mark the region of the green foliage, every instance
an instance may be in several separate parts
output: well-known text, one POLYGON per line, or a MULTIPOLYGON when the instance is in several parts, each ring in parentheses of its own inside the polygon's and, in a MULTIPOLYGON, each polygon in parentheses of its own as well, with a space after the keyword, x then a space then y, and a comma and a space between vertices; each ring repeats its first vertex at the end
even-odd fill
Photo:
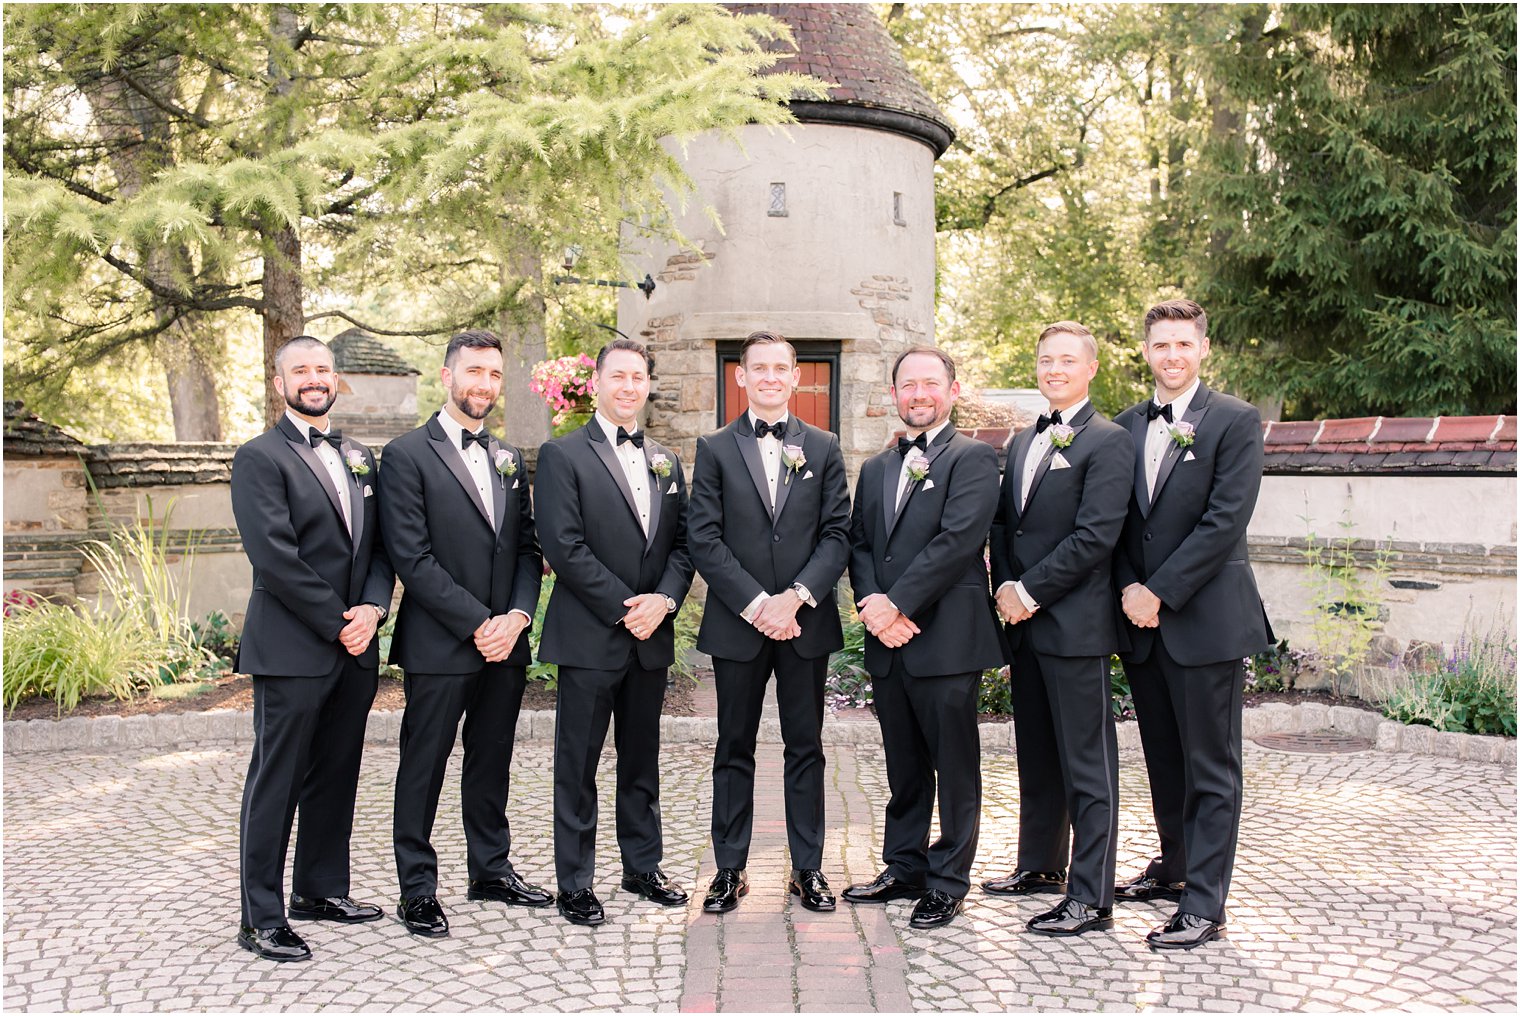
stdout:
POLYGON ((1323 540, 1314 532, 1312 520, 1305 515, 1304 522, 1311 530, 1303 553, 1307 567, 1312 611, 1305 650, 1316 668, 1338 677, 1348 675, 1366 658, 1375 635, 1381 630, 1384 609, 1382 589, 1389 569, 1388 548, 1356 539, 1351 533, 1353 522, 1347 511, 1340 522, 1343 536, 1323 540), (1362 563, 1357 552, 1371 550, 1374 559, 1369 567, 1362 563))
POLYGON ((1127 674, 1120 659, 1116 654, 1109 658, 1109 674, 1112 708, 1116 720, 1134 719, 1136 715, 1127 674))
POLYGON ((1440 731, 1516 736, 1516 656, 1514 642, 1501 627, 1480 635, 1467 630, 1459 642, 1444 659, 1429 661, 1407 674, 1407 683, 1396 686, 1382 706, 1385 715, 1400 722, 1433 726, 1440 731))
POLYGON ((1011 716, 1013 712, 1011 697, 1011 683, 1010 668, 1006 666, 999 668, 993 668, 983 671, 980 679, 977 711, 978 715, 1011 716))
POLYGON ((1246 693, 1259 692, 1279 692, 1293 689, 1302 654, 1290 649, 1287 639, 1283 639, 1270 649, 1245 659, 1244 689, 1246 693))

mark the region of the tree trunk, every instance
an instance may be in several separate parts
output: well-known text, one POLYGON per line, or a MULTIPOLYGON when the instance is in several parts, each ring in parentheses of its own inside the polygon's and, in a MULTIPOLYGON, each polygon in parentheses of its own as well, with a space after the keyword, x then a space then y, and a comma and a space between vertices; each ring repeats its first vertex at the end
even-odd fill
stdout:
POLYGON ((547 406, 528 390, 532 367, 547 357, 546 336, 546 304, 542 294, 542 264, 536 251, 520 248, 510 253, 501 273, 501 284, 504 290, 515 284, 529 295, 503 314, 500 328, 504 346, 502 426, 507 440, 520 446, 536 448, 551 437, 550 414, 547 406))
MULTIPOLYGON (((286 341, 304 332, 304 325, 301 239, 297 230, 288 226, 266 234, 266 251, 263 267, 263 338, 265 378, 272 379, 275 373, 274 356, 277 349, 286 341)), ((287 407, 270 382, 266 388, 265 417, 266 426, 274 427, 287 407)))

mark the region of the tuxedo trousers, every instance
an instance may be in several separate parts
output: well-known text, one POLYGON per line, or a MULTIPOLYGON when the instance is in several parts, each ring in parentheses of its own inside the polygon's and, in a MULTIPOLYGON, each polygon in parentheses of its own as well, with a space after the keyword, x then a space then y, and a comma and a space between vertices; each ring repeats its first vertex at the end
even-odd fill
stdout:
POLYGON ((894 654, 888 673, 872 676, 874 706, 882 732, 890 796, 886 811, 882 858, 888 870, 900 880, 941 890, 958 899, 966 897, 978 838, 981 790, 979 738, 976 715, 981 673, 916 677, 904 671, 899 654, 894 654), (928 839, 937 795, 941 836, 931 844, 928 839))
POLYGON ((559 666, 554 755, 554 850, 557 886, 562 894, 590 888, 595 876, 595 843, 598 824, 597 770, 610 721, 615 724, 616 774, 615 822, 624 873, 637 874, 655 870, 664 858, 659 796, 660 719, 667 681, 666 668, 643 669, 631 650, 627 664, 616 671, 559 666))
POLYGON ((254 743, 240 808, 240 862, 241 918, 243 926, 264 929, 286 924, 283 878, 293 819, 299 813, 291 891, 312 898, 348 896, 350 889, 349 848, 365 729, 377 688, 377 667, 361 665, 345 652, 334 670, 316 677, 254 676, 254 743))
POLYGON ((1118 758, 1107 657, 1055 657, 1033 651, 1026 639, 1015 655, 1010 677, 1020 794, 1018 869, 1042 872, 1068 868, 1068 896, 1095 907, 1112 907, 1118 834, 1118 758))
POLYGON ((468 879, 489 880, 514 872, 510 857, 511 835, 506 810, 517 721, 526 684, 526 668, 502 663, 483 663, 481 670, 466 674, 406 674, 405 683, 406 704, 400 732, 400 755, 395 786, 393 841, 401 899, 437 894, 437 855, 430 841, 448 763, 463 718, 463 756, 460 793, 462 821, 466 838, 468 879))
POLYGON ((711 832, 717 866, 742 869, 747 866, 753 823, 756 742, 768 681, 775 674, 777 706, 783 740, 783 778, 786 821, 792 868, 821 869, 824 833, 824 782, 825 758, 821 741, 827 656, 810 659, 800 657, 789 641, 766 640, 756 658, 744 662, 713 657, 717 703, 718 737, 714 755, 711 832))
POLYGON ((1145 873, 1164 882, 1187 882, 1178 910, 1213 921, 1223 921, 1242 809, 1242 723, 1243 661, 1233 660, 1201 666, 1184 666, 1173 660, 1158 637, 1148 658, 1126 665, 1139 725, 1161 851, 1145 873))

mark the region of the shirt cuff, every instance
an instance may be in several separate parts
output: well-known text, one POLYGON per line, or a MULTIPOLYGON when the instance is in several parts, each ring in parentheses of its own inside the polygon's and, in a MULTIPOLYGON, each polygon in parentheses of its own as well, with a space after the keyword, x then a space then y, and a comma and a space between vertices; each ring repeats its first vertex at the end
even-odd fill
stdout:
POLYGON ((740 618, 747 622, 751 622, 762 604, 770 595, 762 591, 753 598, 740 614, 740 618))
POLYGON ((534 618, 523 610, 518 608, 514 608, 508 611, 508 617, 512 614, 520 614, 527 620, 530 627, 534 618))
POLYGON ((1015 591, 1025 606, 1029 611, 1033 612, 1039 609, 1039 605, 1026 590, 1022 582, 1014 582, 1014 587, 1015 591))
POLYGON ((818 604, 806 586, 799 582, 792 584, 791 588, 796 592, 803 603, 812 608, 816 608, 818 604))

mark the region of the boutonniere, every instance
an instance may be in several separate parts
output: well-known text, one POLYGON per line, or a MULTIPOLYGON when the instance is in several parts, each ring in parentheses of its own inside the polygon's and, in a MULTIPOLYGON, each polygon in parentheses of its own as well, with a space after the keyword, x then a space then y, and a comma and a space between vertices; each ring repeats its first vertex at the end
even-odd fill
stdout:
POLYGON ((906 461, 907 474, 914 482, 924 480, 928 475, 930 464, 926 454, 915 450, 906 461))
POLYGON ((1069 448, 1073 441, 1075 432, 1073 428, 1066 424, 1054 424, 1049 428, 1051 445, 1057 449, 1069 448))
POLYGON ((370 472, 370 467, 365 460, 363 453, 357 449, 351 449, 346 452, 345 462, 350 472, 356 476, 364 476, 370 472))
POLYGON ((1179 421, 1168 428, 1171 438, 1178 447, 1186 448, 1192 445, 1195 439, 1195 429, 1193 425, 1185 421, 1179 421))
POLYGON ((662 453, 656 453, 648 457, 648 464, 652 473, 658 477, 665 478, 671 474, 672 466, 670 458, 662 453))
POLYGON ((789 483, 793 475, 806 465, 806 458, 801 445, 784 445, 781 450, 782 461, 787 467, 789 471, 786 477, 785 483, 789 483))
POLYGON ((508 451, 504 449, 499 449, 495 452, 494 461, 494 467, 499 474, 505 477, 514 476, 518 470, 518 465, 514 456, 508 451))

